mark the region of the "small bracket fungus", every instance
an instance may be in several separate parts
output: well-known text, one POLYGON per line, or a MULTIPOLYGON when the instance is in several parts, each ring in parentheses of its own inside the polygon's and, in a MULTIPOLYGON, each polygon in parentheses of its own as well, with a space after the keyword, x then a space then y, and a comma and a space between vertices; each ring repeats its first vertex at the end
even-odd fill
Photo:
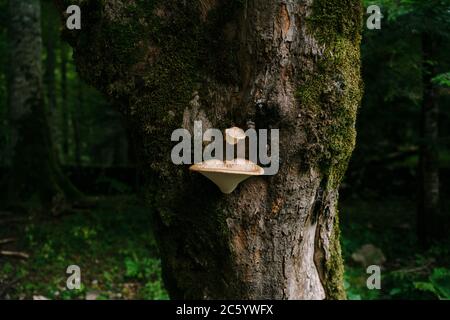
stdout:
POLYGON ((215 159, 208 160, 191 166, 190 170, 199 172, 216 184, 223 193, 228 194, 234 191, 237 186, 243 181, 252 176, 264 175, 264 169, 249 160, 237 158, 237 159, 224 161, 215 159))
POLYGON ((240 128, 236 127, 232 127, 225 130, 225 134, 226 142, 231 145, 233 145, 237 144, 240 140, 244 140, 246 137, 244 130, 240 128))

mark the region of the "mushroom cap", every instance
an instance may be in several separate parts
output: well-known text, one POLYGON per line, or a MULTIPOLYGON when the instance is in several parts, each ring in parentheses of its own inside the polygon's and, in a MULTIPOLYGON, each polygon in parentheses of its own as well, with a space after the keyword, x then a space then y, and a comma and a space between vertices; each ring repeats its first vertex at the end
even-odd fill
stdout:
POLYGON ((225 130, 225 136, 226 142, 233 145, 238 143, 239 140, 242 140, 246 138, 246 136, 244 130, 240 128, 236 127, 232 127, 225 130))
POLYGON ((246 159, 238 158, 237 159, 222 161, 223 160, 213 159, 207 160, 203 162, 192 165, 189 169, 193 171, 204 172, 215 172, 235 174, 250 175, 264 175, 264 169, 259 166, 251 161, 246 159))
POLYGON ((264 169, 249 160, 237 158, 233 160, 223 161, 215 159, 204 161, 204 162, 192 165, 189 169, 200 173, 205 176, 217 185, 223 193, 229 194, 243 181, 251 176, 264 175, 264 169))

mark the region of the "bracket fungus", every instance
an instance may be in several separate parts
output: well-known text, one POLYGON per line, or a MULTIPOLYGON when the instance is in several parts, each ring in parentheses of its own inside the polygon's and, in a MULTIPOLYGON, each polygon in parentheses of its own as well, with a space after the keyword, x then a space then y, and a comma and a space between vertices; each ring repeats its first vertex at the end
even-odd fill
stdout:
POLYGON ((251 161, 245 159, 237 158, 237 159, 222 161, 223 160, 212 159, 199 163, 195 164, 190 167, 190 170, 199 172, 216 184, 223 193, 228 194, 234 191, 237 186, 243 181, 252 176, 264 175, 264 169, 251 161))

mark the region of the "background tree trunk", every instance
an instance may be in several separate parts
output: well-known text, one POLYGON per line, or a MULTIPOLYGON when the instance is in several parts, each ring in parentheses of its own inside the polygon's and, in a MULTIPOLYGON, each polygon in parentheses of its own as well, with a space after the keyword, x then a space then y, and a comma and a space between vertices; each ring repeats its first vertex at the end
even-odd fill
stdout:
POLYGON ((10 200, 28 199, 35 194, 39 194, 44 202, 50 202, 57 198, 75 198, 79 196, 78 192, 63 175, 57 164, 50 134, 50 130, 45 112, 42 79, 41 52, 42 42, 41 33, 40 0, 10 0, 9 5, 9 11, 10 23, 9 27, 11 78, 9 97, 9 106, 12 142, 13 171, 9 183, 10 200))
POLYGON ((82 84, 82 80, 78 78, 77 81, 77 105, 71 113, 72 115, 71 120, 72 118, 72 122, 74 141, 74 147, 75 162, 78 167, 81 167, 81 161, 82 147, 81 136, 80 119, 82 115, 84 107, 84 94, 82 84))
POLYGON ((56 76, 57 60, 57 51, 59 47, 59 29, 57 24, 58 16, 52 2, 47 0, 41 1, 42 19, 42 37, 45 50, 44 79, 46 96, 46 103, 51 136, 55 149, 55 155, 56 159, 59 159, 59 145, 58 143, 60 138, 59 129, 60 110, 58 109, 56 76))
MULTIPOLYGON (((50 120, 54 121, 57 107, 56 90, 56 81, 55 77, 56 62, 57 29, 55 31, 55 20, 53 15, 52 17, 53 10, 49 9, 45 10, 46 14, 43 22, 45 45, 46 58, 45 61, 45 71, 44 78, 47 90, 47 104, 49 112, 51 116, 50 120)), ((44 1, 42 4, 44 6, 48 6, 52 4, 50 2, 44 1)), ((53 123, 51 123, 52 128, 57 126, 53 123)))
POLYGON ((61 46, 61 63, 60 67, 61 69, 61 100, 62 128, 62 150, 65 162, 67 163, 69 159, 69 121, 70 109, 68 103, 68 98, 67 75, 67 61, 68 49, 64 43, 61 46))
POLYGON ((428 33, 424 32, 422 35, 422 72, 423 94, 421 117, 421 135, 419 166, 419 196, 418 219, 417 221, 419 242, 425 247, 429 245, 431 240, 437 236, 437 229, 434 224, 435 224, 439 214, 439 150, 438 146, 439 134, 439 109, 436 100, 436 90, 431 80, 437 75, 437 71, 435 63, 436 47, 435 39, 428 33))
MULTIPOLYGON (((104 2, 92 1, 71 1, 80 4, 83 14, 82 31, 66 31, 66 36, 73 47, 78 69, 84 78, 120 104, 123 113, 136 132, 139 152, 145 175, 154 178, 148 186, 147 198, 154 209, 155 227, 159 239, 165 283, 172 298, 213 298, 336 299, 345 297, 337 211, 338 188, 354 146, 356 113, 361 97, 360 62, 359 48, 362 12, 360 0, 289 0, 281 2, 260 0, 228 1, 213 0, 183 1, 150 1, 104 2), (172 130, 182 127, 192 130, 194 120, 202 120, 204 130, 212 127, 222 129, 235 125, 245 129, 251 121, 258 128, 280 128, 280 170, 277 175, 249 179, 230 195, 224 195, 202 176, 189 173, 186 167, 174 166, 170 159, 172 130)), ((58 1, 62 12, 70 1, 58 1)))

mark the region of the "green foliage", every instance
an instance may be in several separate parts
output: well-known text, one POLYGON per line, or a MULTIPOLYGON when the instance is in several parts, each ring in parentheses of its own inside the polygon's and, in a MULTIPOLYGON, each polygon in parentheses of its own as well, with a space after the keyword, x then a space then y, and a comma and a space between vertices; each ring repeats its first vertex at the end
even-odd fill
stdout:
POLYGON ((446 72, 446 73, 441 74, 435 77, 433 80, 434 83, 439 85, 441 86, 450 87, 450 72, 446 72))
MULTIPOLYGON (((132 197, 120 197, 100 199, 97 208, 53 220, 36 222, 31 218, 23 231, 23 239, 20 244, 24 251, 32 253, 30 259, 23 261, 12 260, 0 266, 0 279, 17 279, 17 285, 10 294, 11 298, 30 298, 34 295, 41 295, 53 299, 84 299, 89 292, 98 292, 97 299, 168 299, 167 293, 162 285, 161 264, 158 258, 158 252, 151 231, 150 213, 132 197), (82 290, 67 290, 64 285, 67 278, 65 271, 69 264, 77 264, 82 268, 82 290)), ((408 200, 392 198, 381 201, 354 200, 345 202, 340 209, 342 236, 342 249, 346 265, 345 272, 345 290, 349 299, 448 299, 450 277, 450 269, 443 267, 449 265, 450 253, 450 245, 446 241, 436 245, 424 252, 418 253, 417 243, 411 230, 415 227, 409 224, 415 209, 408 200), (381 248, 388 260, 382 270, 382 290, 369 290, 366 285, 367 275, 365 268, 353 263, 350 255, 365 243, 372 243, 381 248)), ((0 237, 5 237, 0 231, 0 237)))
POLYGON ((415 214, 414 206, 407 199, 395 198, 384 198, 384 201, 363 199, 347 201, 340 208, 342 233, 343 252, 345 263, 345 288, 349 299, 359 300, 364 299, 447 299, 450 287, 450 269, 441 267, 450 265, 450 252, 449 239, 436 244, 426 251, 419 250, 415 236, 412 216, 415 214), (386 257, 386 261, 381 270, 381 290, 368 290, 366 283, 369 274, 366 273, 366 268, 353 261, 352 254, 364 244, 373 244, 380 248, 386 257))
POLYGON ((132 258, 128 257, 125 260, 126 272, 126 276, 128 277, 140 279, 144 279, 158 274, 160 270, 160 261, 157 259, 147 258, 140 260, 135 257, 132 258))
POLYGON ((415 282, 414 284, 415 288, 421 290, 433 293, 433 294, 440 299, 450 300, 450 269, 442 268, 436 268, 430 276, 429 275, 428 281, 424 282, 415 282))
MULTIPOLYGON (((370 30, 364 28, 362 47, 362 60, 365 89, 362 107, 357 122, 358 141, 349 170, 363 172, 368 164, 375 159, 385 159, 388 155, 401 154, 421 143, 419 125, 423 88, 423 80, 422 34, 427 33, 436 44, 434 61, 426 61, 433 64, 439 76, 434 79, 435 85, 445 87, 449 84, 447 72, 450 68, 449 52, 450 20, 450 2, 439 0, 426 1, 418 0, 382 0, 378 1, 364 1, 365 5, 379 5, 383 16, 380 30, 370 30)), ((449 96, 445 90, 436 90, 436 103, 440 106, 440 137, 439 152, 443 155, 447 154, 449 149, 448 138, 450 134, 450 109, 445 107, 449 104, 449 96)), ((417 167, 418 158, 413 152, 407 157, 400 157, 398 162, 391 161, 384 165, 407 166, 413 168, 417 167)))
POLYGON ((367 6, 372 5, 377 5, 381 7, 385 17, 391 22, 405 18, 406 27, 413 27, 415 31, 419 30, 424 31, 437 32, 447 36, 449 35, 449 31, 450 19, 449 21, 450 14, 449 10, 450 5, 447 0, 430 0, 426 1, 420 0, 364 0, 364 4, 367 6))
MULTIPOLYGON (((26 225, 23 231, 21 245, 24 251, 33 253, 27 261, 11 261, 0 266, 0 279, 14 279, 18 282, 10 296, 14 298, 24 297, 30 299, 34 295, 42 295, 51 299, 84 299, 89 292, 98 292, 98 299, 167 299, 168 296, 162 284, 160 263, 156 246, 151 230, 150 213, 133 197, 104 198, 98 201, 96 208, 72 214, 55 220, 34 222, 32 218, 26 225), (66 268, 73 264, 80 265, 82 286, 81 290, 67 290, 66 285, 67 276, 66 268)), ((0 238, 4 235, 0 231, 0 238)))
POLYGON ((159 259, 149 258, 139 259, 135 256, 131 258, 129 257, 125 259, 125 276, 129 278, 133 278, 141 281, 145 281, 144 287, 140 289, 140 295, 146 299, 168 299, 168 296, 161 284, 161 267, 159 259))

